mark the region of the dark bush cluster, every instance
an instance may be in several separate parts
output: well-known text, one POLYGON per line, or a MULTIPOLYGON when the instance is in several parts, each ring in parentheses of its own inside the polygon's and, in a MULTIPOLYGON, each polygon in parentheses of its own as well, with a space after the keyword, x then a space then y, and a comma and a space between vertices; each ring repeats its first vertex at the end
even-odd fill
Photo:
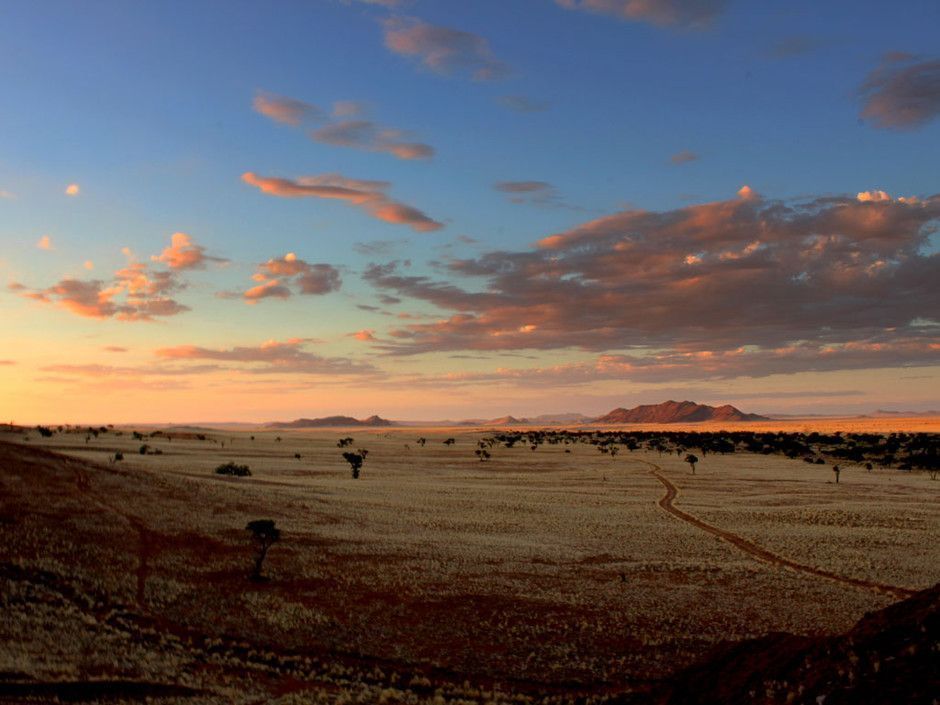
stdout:
POLYGON ((251 471, 247 465, 240 465, 233 462, 229 462, 218 466, 215 470, 216 474, 240 477, 251 476, 251 471))

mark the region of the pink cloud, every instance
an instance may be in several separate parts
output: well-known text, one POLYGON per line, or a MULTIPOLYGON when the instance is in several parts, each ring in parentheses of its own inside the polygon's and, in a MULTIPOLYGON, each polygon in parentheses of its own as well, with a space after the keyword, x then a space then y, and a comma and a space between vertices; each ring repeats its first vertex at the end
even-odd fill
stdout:
POLYGON ((727 0, 556 0, 557 4, 567 9, 587 11, 599 14, 609 15, 623 20, 640 21, 659 26, 670 26, 690 28, 699 28, 708 26, 723 12, 728 3, 727 0))
POLYGON ((50 251, 54 249, 51 239, 50 235, 43 235, 37 242, 36 247, 41 250, 50 251))
POLYGON ((433 25, 416 20, 393 18, 384 23, 386 47, 395 53, 415 58, 432 71, 443 74, 469 73, 474 80, 485 81, 504 77, 509 71, 508 65, 494 57, 487 40, 477 35, 459 30, 433 25))
POLYGON ((435 151, 433 147, 423 143, 407 141, 405 133, 398 130, 382 127, 373 122, 364 120, 346 120, 327 125, 312 132, 311 137, 316 141, 336 146, 349 147, 370 151, 387 153, 403 160, 429 159, 434 156, 435 151))
POLYGON ((323 111, 315 105, 292 98, 264 92, 259 92, 253 100, 253 107, 255 111, 277 122, 294 126, 298 126, 307 121, 320 120, 324 117, 323 111))
POLYGON ((387 182, 350 179, 336 174, 303 177, 293 179, 260 176, 250 171, 241 176, 244 182, 257 188, 266 194, 281 197, 309 197, 341 200, 361 209, 376 219, 389 223, 407 225, 417 232, 430 232, 442 228, 443 224, 432 219, 416 208, 393 201, 384 192, 390 186, 387 182))

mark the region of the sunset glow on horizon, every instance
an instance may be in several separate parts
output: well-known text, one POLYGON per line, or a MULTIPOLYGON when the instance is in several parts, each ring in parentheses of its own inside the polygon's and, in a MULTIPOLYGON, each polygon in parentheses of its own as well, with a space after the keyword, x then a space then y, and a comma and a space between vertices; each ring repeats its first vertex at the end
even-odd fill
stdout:
POLYGON ((595 416, 621 406, 687 399, 768 414, 866 414, 880 410, 921 412, 940 409, 940 61, 936 45, 940 6, 925 0, 894 14, 873 3, 791 3, 775 8, 720 0, 525 0, 471 3, 418 0, 300 0, 278 3, 16 2, 0 8, 0 65, 6 97, 0 120, 0 417, 20 423, 255 422, 332 415, 432 421, 577 412, 595 416))

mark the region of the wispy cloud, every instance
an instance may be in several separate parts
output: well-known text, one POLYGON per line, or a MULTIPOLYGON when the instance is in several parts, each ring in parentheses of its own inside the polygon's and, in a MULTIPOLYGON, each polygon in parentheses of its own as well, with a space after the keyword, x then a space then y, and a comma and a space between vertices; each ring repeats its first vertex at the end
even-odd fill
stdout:
POLYGON ((52 243, 51 236, 47 235, 42 235, 36 244, 37 248, 42 250, 49 251, 55 249, 52 243))
POLYGON ((75 183, 72 183, 66 186, 65 193, 66 195, 74 197, 79 195, 81 190, 79 184, 75 183))
POLYGON ((257 346, 240 346, 224 349, 215 349, 192 345, 183 345, 158 349, 154 353, 161 358, 179 361, 186 360, 207 360, 234 363, 243 363, 242 371, 257 374, 285 373, 321 375, 374 375, 379 373, 373 365, 342 357, 327 357, 318 355, 305 349, 311 341, 300 338, 293 338, 285 341, 269 341, 257 346))
POLYGON ((300 177, 296 179, 260 176, 252 172, 242 174, 242 180, 269 195, 290 198, 306 197, 339 200, 361 209, 374 218, 387 223, 406 225, 418 232, 430 232, 442 228, 443 224, 430 218, 419 209, 391 200, 385 192, 390 186, 389 182, 352 179, 336 174, 300 177))
POLYGON ((669 158, 673 165, 680 165, 699 160, 699 155, 693 151, 687 150, 683 150, 674 154, 669 158))
POLYGON ((329 145, 390 154, 402 160, 431 159, 436 151, 431 145, 413 139, 407 131, 385 126, 365 118, 366 107, 362 102, 345 100, 335 102, 331 114, 313 104, 285 96, 278 96, 268 93, 258 93, 253 104, 256 111, 278 122, 296 127, 318 125, 308 132, 310 138, 317 142, 329 145))
POLYGON ((640 21, 659 26, 670 26, 684 28, 700 28, 709 26, 725 9, 729 0, 555 0, 558 5, 567 9, 587 11, 612 16, 623 20, 640 21))
POLYGON ((486 39, 475 34, 451 28, 433 25, 414 19, 391 18, 384 22, 385 46, 394 53, 414 58, 427 68, 439 74, 469 74, 474 80, 485 81, 502 78, 509 73, 509 66, 495 57, 486 39))
POLYGON ((863 103, 861 117, 870 120, 876 127, 888 129, 912 129, 920 126, 940 115, 940 60, 919 61, 906 54, 893 54, 886 57, 880 66, 874 70, 860 88, 863 103))
POLYGON ((535 100, 522 95, 504 95, 497 98, 497 102, 504 107, 515 112, 522 113, 544 112, 550 108, 550 102, 535 100))
POLYGON ((402 160, 431 159, 436 151, 428 144, 407 140, 407 134, 399 130, 382 127, 371 121, 363 120, 345 120, 330 124, 311 132, 311 137, 316 141, 336 146, 349 147, 368 151, 388 153, 402 160))
POLYGON ((310 103, 288 97, 266 92, 258 92, 253 101, 253 107, 255 111, 277 122, 293 126, 299 126, 305 122, 313 120, 319 121, 325 118, 325 113, 318 107, 310 103))
POLYGON ((163 250, 160 255, 152 256, 151 260, 155 262, 161 262, 165 264, 172 270, 204 269, 207 262, 225 263, 229 260, 223 258, 207 256, 204 247, 195 244, 187 233, 177 232, 171 235, 171 245, 163 250))

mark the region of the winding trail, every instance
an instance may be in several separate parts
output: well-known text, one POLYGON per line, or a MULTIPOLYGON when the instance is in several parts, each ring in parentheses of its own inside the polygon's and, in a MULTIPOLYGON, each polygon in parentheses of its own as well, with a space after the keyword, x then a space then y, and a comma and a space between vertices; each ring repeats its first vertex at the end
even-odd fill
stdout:
POLYGON ((658 505, 665 511, 677 518, 719 538, 757 559, 771 564, 862 589, 870 590, 903 599, 914 595, 916 591, 905 588, 843 575, 801 563, 774 553, 751 541, 740 536, 712 525, 676 507, 674 502, 679 493, 678 488, 662 474, 662 467, 648 461, 640 461, 650 466, 650 473, 656 477, 666 490, 666 494, 658 501, 658 505))

